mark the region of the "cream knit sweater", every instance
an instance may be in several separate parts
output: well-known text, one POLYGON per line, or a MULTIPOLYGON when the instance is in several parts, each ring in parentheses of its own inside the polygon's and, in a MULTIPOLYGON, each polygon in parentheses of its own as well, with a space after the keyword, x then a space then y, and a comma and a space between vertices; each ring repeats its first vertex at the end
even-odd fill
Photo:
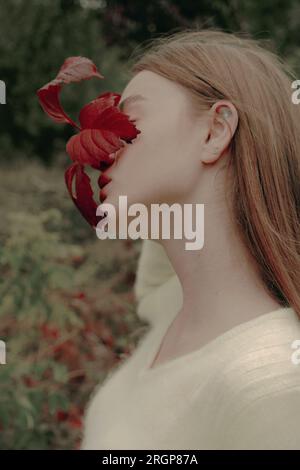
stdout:
POLYGON ((236 326, 197 350, 166 362, 150 367, 168 327, 181 307, 182 297, 181 285, 161 245, 155 241, 144 240, 139 261, 135 289, 139 316, 150 322, 151 327, 142 339, 133 354, 112 371, 93 393, 86 412, 82 449, 145 449, 149 450, 218 449, 300 449, 300 321, 292 308, 278 309, 236 326))

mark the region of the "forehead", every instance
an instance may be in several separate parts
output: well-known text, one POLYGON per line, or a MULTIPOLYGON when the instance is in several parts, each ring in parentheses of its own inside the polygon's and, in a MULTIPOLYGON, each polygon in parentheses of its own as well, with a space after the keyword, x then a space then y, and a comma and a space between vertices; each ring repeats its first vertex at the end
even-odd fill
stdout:
POLYGON ((136 94, 140 94, 145 96, 150 93, 154 91, 157 79, 157 75, 152 72, 148 71, 141 71, 136 74, 128 83, 124 89, 122 95, 122 99, 126 99, 129 96, 136 94))
POLYGON ((137 73, 128 83, 124 89, 122 95, 122 100, 125 100, 127 97, 138 94, 143 96, 151 101, 172 100, 176 98, 177 102, 186 99, 186 92, 182 86, 156 73, 146 70, 137 73))

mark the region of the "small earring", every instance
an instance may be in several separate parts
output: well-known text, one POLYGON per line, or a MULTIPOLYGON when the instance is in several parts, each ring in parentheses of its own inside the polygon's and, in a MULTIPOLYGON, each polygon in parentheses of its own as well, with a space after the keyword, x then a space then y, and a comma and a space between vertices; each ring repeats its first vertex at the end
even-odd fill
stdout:
POLYGON ((224 108, 226 109, 223 109, 221 113, 224 119, 226 119, 232 114, 230 110, 228 108, 224 108))

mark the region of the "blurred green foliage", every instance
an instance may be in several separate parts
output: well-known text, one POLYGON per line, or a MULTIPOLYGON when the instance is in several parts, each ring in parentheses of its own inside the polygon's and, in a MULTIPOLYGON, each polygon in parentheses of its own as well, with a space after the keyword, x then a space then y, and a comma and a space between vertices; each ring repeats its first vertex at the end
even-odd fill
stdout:
POLYGON ((58 153, 64 153, 66 140, 74 132, 70 126, 58 125, 45 116, 39 105, 36 95, 36 90, 54 78, 66 57, 83 54, 93 60, 106 79, 102 80, 94 79, 79 85, 69 85, 62 93, 62 101, 67 111, 75 118, 81 106, 105 91, 121 92, 128 78, 127 69, 132 53, 148 39, 183 28, 197 26, 222 28, 228 31, 250 33, 257 39, 271 39, 275 49, 300 73, 300 0, 154 0, 147 2, 135 0, 2 0, 0 7, 0 78, 7 83, 7 104, 0 107, 0 158, 7 159, 35 155, 47 163, 58 153))
MULTIPOLYGON (((61 295, 71 288, 75 268, 65 263, 67 257, 80 255, 79 247, 63 244, 58 232, 46 230, 45 224, 61 218, 61 213, 56 210, 42 212, 39 216, 20 213, 11 214, 11 235, 0 248, 0 270, 2 277, 0 288, 0 308, 1 336, 8 336, 7 347, 8 364, 0 368, 0 386, 1 394, 0 421, 1 425, 0 448, 45 448, 54 437, 54 432, 51 425, 55 412, 69 410, 69 401, 62 385, 68 382, 69 371, 66 363, 55 360, 55 349, 49 345, 49 339, 57 340, 64 331, 65 341, 76 334, 84 322, 68 307, 61 295), (67 335, 67 326, 71 328, 72 334, 67 335)), ((77 414, 78 428, 81 414, 77 414)), ((56 346, 58 341, 53 341, 56 346)))
POLYGON ((0 365, 0 449, 77 449, 82 438, 83 413, 91 393, 107 374, 133 351, 144 327, 136 317, 132 288, 138 252, 137 245, 128 241, 110 240, 106 242, 98 240, 91 229, 81 217, 69 197, 65 194, 61 171, 57 168, 47 169, 35 162, 2 168, 0 175, 0 199, 8 195, 5 206, 0 205, 0 339, 6 343, 6 365, 0 365), (16 184, 15 175, 19 172, 23 178, 16 184))
MULTIPOLYGON (((139 0, 107 0, 104 7, 98 9, 99 17, 103 19, 103 30, 111 45, 118 44, 124 44, 122 57, 126 60, 126 54, 131 53, 132 43, 138 44, 153 36, 166 33, 177 28, 187 28, 195 26, 221 28, 230 32, 239 32, 249 33, 257 38, 271 39, 279 53, 291 59, 295 56, 299 59, 300 33, 300 7, 299 0, 165 0, 153 0, 149 2, 143 2, 139 0), (116 27, 110 28, 110 22, 116 27)), ((99 6, 104 3, 100 1, 99 6)))

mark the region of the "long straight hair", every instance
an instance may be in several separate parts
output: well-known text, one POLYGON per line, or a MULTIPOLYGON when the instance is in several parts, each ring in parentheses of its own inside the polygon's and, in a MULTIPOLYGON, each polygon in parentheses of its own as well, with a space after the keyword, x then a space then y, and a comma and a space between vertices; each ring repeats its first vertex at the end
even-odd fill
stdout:
POLYGON ((260 276, 268 290, 283 306, 292 307, 300 318, 300 107, 292 103, 292 83, 296 78, 287 65, 272 51, 268 49, 258 41, 239 33, 229 33, 214 29, 203 30, 187 28, 168 35, 152 39, 135 54, 131 72, 135 74, 143 70, 155 72, 185 87, 191 93, 192 101, 197 112, 210 107, 219 100, 227 99, 236 107, 239 117, 239 123, 230 145, 226 194, 231 205, 232 220, 246 246, 254 258, 260 276))

